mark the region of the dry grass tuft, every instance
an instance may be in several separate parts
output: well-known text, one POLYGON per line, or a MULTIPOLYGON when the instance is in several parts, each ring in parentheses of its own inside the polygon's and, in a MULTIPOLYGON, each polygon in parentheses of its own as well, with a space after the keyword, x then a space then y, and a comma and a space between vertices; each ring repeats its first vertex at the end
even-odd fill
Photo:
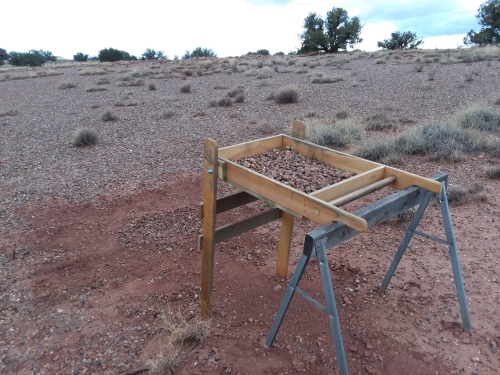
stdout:
POLYGON ((465 202, 466 199, 469 192, 467 188, 463 185, 459 184, 457 185, 449 185, 447 188, 447 194, 448 202, 451 204, 455 205, 459 205, 465 202))
POLYGON ((85 69, 80 72, 79 75, 83 76, 94 75, 104 75, 108 73, 108 71, 104 69, 97 70, 93 69, 85 69))
POLYGON ((405 224, 410 223, 414 216, 417 208, 415 207, 413 207, 401 213, 396 216, 397 220, 405 224))
POLYGON ((382 130, 393 126, 386 111, 377 111, 377 112, 371 115, 369 115, 366 119, 367 126, 367 130, 382 130))
POLYGON ((72 144, 75 146, 80 147, 87 146, 91 146, 96 144, 98 140, 98 136, 96 132, 93 130, 87 128, 83 128, 76 131, 73 136, 72 144))
POLYGON ((339 76, 323 76, 319 77, 320 76, 313 78, 311 82, 313 83, 322 84, 339 82, 344 80, 344 78, 339 76))

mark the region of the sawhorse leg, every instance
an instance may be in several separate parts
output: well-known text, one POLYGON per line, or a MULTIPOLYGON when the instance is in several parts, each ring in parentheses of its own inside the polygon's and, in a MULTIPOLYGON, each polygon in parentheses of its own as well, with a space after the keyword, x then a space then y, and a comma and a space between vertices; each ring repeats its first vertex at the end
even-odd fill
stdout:
POLYGON ((276 271, 279 276, 286 279, 288 272, 288 266, 292 235, 294 218, 290 213, 283 211, 282 214, 278 252, 276 267, 276 271))
POLYGON ((448 245, 452 267, 462 319, 464 331, 471 333, 472 330, 462 275, 460 265, 454 232, 453 230, 446 192, 446 184, 442 181, 442 189, 438 196, 443 223, 446 236, 446 241, 439 238, 416 231, 416 228, 420 222, 424 212, 428 205, 429 200, 422 202, 416 212, 392 262, 390 267, 379 289, 380 293, 385 291, 413 235, 417 234, 438 242, 443 243, 448 245))
POLYGON ((347 363, 342 339, 339 320, 334 295, 329 266, 327 261, 326 248, 324 240, 320 240, 315 243, 308 237, 306 237, 303 253, 293 274, 290 282, 280 306, 266 341, 265 345, 268 349, 272 345, 293 297, 296 291, 300 293, 306 300, 317 306, 328 314, 330 322, 340 375, 348 375, 347 363), (312 254, 313 246, 318 259, 321 276, 326 303, 326 308, 299 289, 298 285, 312 254))

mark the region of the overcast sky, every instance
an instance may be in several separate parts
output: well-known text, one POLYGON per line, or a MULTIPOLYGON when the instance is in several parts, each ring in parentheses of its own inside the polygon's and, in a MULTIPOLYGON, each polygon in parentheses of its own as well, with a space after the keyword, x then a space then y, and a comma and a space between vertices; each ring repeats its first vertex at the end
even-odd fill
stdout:
POLYGON ((377 50, 376 42, 390 37, 391 32, 409 30, 424 38, 423 48, 456 48, 461 45, 464 35, 471 29, 480 30, 475 16, 480 5, 486 0, 341 0, 334 1, 314 0, 174 0, 153 1, 149 0, 132 1, 88 0, 79 2, 51 0, 26 0, 22 1, 5 1, 2 5, 2 36, 0 46, 8 51, 27 51, 31 49, 42 49, 51 51, 54 55, 71 58, 77 51, 96 56, 101 48, 111 47, 121 49, 139 57, 148 48, 163 50, 171 59, 197 47, 210 48, 220 57, 242 55, 258 49, 268 49, 272 53, 280 51, 287 53, 300 47, 299 35, 303 30, 303 21, 310 11, 325 17, 327 12, 335 6, 346 9, 350 17, 359 16, 363 25, 362 36, 364 41, 355 47, 367 51, 377 50))

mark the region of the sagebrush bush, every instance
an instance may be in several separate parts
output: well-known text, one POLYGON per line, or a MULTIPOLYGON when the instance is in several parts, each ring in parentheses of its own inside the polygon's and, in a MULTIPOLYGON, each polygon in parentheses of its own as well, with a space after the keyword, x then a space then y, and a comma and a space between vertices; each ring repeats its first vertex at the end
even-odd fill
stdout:
POLYGON ((245 96, 243 92, 241 92, 234 97, 234 102, 237 103, 243 103, 245 99, 245 96))
POLYGON ((227 94, 229 97, 234 97, 239 94, 243 92, 243 90, 239 88, 234 89, 230 90, 227 94))
POLYGON ((109 80, 106 78, 101 78, 97 81, 97 85, 99 85, 110 84, 110 80, 109 80))
POLYGON ((224 107, 231 106, 233 104, 232 100, 226 97, 222 97, 224 98, 220 98, 217 102, 218 106, 224 107))
POLYGON ((496 132, 500 131, 500 113, 496 111, 487 108, 477 107, 473 107, 463 110, 459 115, 459 123, 461 127, 468 129, 477 129, 481 131, 496 132))
POLYGON ((342 148, 360 141, 364 138, 364 131, 363 127, 353 120, 343 120, 335 122, 316 118, 309 118, 304 120, 306 127, 306 137, 310 142, 325 146, 337 147, 342 148))
POLYGON ((292 84, 293 85, 288 85, 281 88, 276 92, 273 94, 273 98, 276 103, 284 104, 287 103, 295 103, 298 101, 299 97, 297 86, 292 84))
POLYGON ((173 117, 175 114, 176 113, 172 110, 164 110, 161 115, 160 117, 164 119, 168 119, 173 117))
POLYGON ((191 85, 190 83, 186 83, 180 87, 180 92, 183 93, 189 93, 191 90, 191 85))
POLYGON ((153 83, 149 83, 148 87, 150 91, 156 90, 156 85, 153 83))
POLYGON ((75 146, 79 147, 86 146, 91 146, 96 144, 98 140, 98 134, 93 130, 87 128, 83 128, 78 130, 74 133, 72 142, 75 146))
POLYGON ((107 91, 107 88, 103 87, 91 87, 84 90, 87 92, 96 92, 107 91))
POLYGON ((466 200, 468 192, 469 192, 467 188, 465 186, 458 184, 460 185, 448 185, 447 188, 447 196, 449 204, 458 205, 462 204, 466 200))
POLYGON ((496 179, 500 178, 500 166, 491 166, 486 169, 486 176, 489 178, 496 179))
POLYGON ((353 154, 361 158, 373 161, 380 161, 385 158, 392 156, 395 152, 394 138, 390 137, 383 137, 378 139, 370 138, 365 138, 365 142, 358 146, 353 154))
POLYGON ((105 121, 112 121, 117 120, 116 114, 115 116, 111 111, 112 110, 106 110, 101 117, 102 120, 105 121))
POLYGON ((272 78, 272 72, 270 68, 264 67, 266 68, 259 69, 256 75, 256 78, 259 79, 265 79, 272 78))
POLYGON ((77 85, 73 83, 67 82, 63 82, 65 83, 61 83, 58 88, 61 89, 68 89, 77 87, 77 85))
POLYGON ((368 130, 382 130, 392 126, 392 124, 387 113, 384 111, 379 111, 366 117, 367 129, 368 130))
POLYGON ((344 80, 342 77, 338 76, 322 76, 320 77, 314 77, 311 82, 314 83, 322 84, 339 82, 344 80))

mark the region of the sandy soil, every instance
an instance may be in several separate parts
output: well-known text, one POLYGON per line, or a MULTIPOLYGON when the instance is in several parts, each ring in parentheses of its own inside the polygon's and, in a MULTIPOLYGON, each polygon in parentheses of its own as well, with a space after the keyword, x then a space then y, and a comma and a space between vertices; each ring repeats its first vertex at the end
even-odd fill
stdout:
MULTIPOLYGON (((401 59, 374 64, 381 55, 360 57, 338 65, 329 57, 295 58, 297 63, 279 65, 267 84, 247 74, 260 59, 218 60, 208 68, 188 66, 186 62, 113 64, 104 75, 79 75, 84 69, 101 70, 101 65, 53 66, 58 75, 21 79, 1 79, 5 74, 24 75, 40 70, 0 70, 0 111, 15 111, 0 117, 1 140, 0 161, 0 252, 1 270, 0 322, 1 374, 121 374, 140 367, 164 351, 169 335, 166 324, 174 315, 192 323, 201 317, 199 307, 201 256, 196 245, 201 226, 197 211, 202 194, 202 142, 206 136, 228 145, 260 137, 266 132, 289 133, 292 117, 313 111, 322 116, 332 116, 343 107, 358 119, 383 106, 401 127, 450 114, 471 101, 491 102, 500 95, 500 61, 453 65, 427 64, 423 70, 437 72, 431 82, 415 71, 414 54, 403 54, 401 59), (296 83, 300 94, 299 104, 278 105, 266 99, 272 91, 285 84, 296 83), (72 132, 83 125, 97 130, 101 141, 92 148, 75 148, 70 144, 72 132), (208 102, 239 86, 245 89, 246 101, 226 108, 208 106, 208 102), (142 86, 120 86, 123 77, 134 70, 151 70, 142 86), (326 85, 310 84, 313 72, 343 75, 344 81, 326 85), (193 69, 191 94, 180 94, 179 87, 185 83, 181 71, 193 69), (85 92, 101 78, 108 78, 107 92, 85 92), (101 115, 109 106, 119 119, 103 123, 101 115), (57 89, 62 82, 76 82, 74 89, 57 89), (227 74, 232 63, 247 71, 227 74), (464 75, 473 70, 478 73, 473 80, 464 82, 464 75), (168 120, 160 117, 165 108, 175 112, 168 120), (297 74, 298 69, 308 69, 311 73, 297 74), (148 83, 154 83, 157 90, 148 90, 148 83), (118 101, 134 106, 114 106, 118 101)), ((446 247, 420 238, 413 239, 386 294, 376 293, 407 225, 394 219, 329 251, 329 259, 350 374, 499 374, 500 319, 500 263, 498 256, 500 190, 498 180, 486 179, 484 170, 499 161, 478 153, 456 163, 432 163, 421 157, 407 157, 399 168, 430 177, 438 171, 448 172, 451 184, 483 185, 484 200, 471 195, 464 204, 451 208, 474 333, 464 334, 446 247)), ((216 246, 214 311, 207 340, 181 355, 175 374, 338 374, 327 316, 297 296, 293 301, 274 345, 268 350, 263 345, 288 283, 274 272, 280 222, 275 222, 216 246)), ((317 226, 309 222, 295 223, 290 274, 301 254, 304 235, 317 226)), ((322 300, 319 270, 314 262, 308 268, 301 285, 310 295, 322 300)), ((420 227, 431 234, 443 236, 437 205, 431 205, 420 227)), ((260 211, 263 205, 254 203, 217 218, 220 225, 260 211)), ((388 188, 345 206, 350 212, 391 192, 388 188)), ((219 196, 231 190, 226 185, 220 185, 219 196)))

